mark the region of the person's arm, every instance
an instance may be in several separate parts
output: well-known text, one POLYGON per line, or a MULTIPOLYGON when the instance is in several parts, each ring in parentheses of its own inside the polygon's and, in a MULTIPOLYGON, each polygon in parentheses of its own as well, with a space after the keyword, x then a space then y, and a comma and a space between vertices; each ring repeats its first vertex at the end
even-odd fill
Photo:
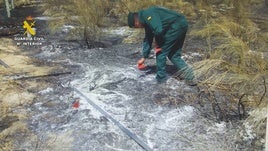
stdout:
POLYGON ((143 58, 148 58, 151 50, 152 48, 152 44, 154 35, 151 30, 150 30, 148 26, 145 26, 145 37, 143 43, 143 47, 142 54, 143 58))
POLYGON ((163 47, 162 46, 164 42, 164 35, 163 30, 162 23, 158 14, 154 12, 150 12, 152 11, 145 13, 145 21, 146 23, 153 32, 154 36, 155 36, 155 40, 159 47, 163 47))

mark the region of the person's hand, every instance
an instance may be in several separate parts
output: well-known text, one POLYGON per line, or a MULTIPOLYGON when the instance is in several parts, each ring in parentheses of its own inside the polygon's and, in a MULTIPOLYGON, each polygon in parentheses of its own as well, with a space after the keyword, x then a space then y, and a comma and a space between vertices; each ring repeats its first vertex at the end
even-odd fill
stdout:
POLYGON ((145 58, 142 58, 138 60, 137 64, 139 65, 144 64, 145 60, 145 58))
POLYGON ((138 60, 137 65, 138 63, 138 69, 142 70, 146 68, 145 63, 144 65, 145 59, 146 58, 140 58, 142 59, 138 60))
POLYGON ((157 47, 153 50, 155 50, 155 54, 157 54, 162 51, 162 48, 158 47, 157 47))

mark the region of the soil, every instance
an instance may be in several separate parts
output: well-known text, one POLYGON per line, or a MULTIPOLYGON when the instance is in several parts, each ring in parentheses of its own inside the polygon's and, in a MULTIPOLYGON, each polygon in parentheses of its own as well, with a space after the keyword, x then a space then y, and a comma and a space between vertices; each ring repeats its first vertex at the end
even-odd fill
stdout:
MULTIPOLYGON (((3 115, 0 119, 0 136, 10 138, 0 146, 5 149, 28 150, 126 150, 144 150, 128 137, 103 115, 90 105, 87 100, 74 92, 74 87, 82 92, 126 127, 136 134, 154 150, 245 150, 252 150, 247 148, 249 145, 243 143, 237 136, 240 131, 238 126, 240 123, 217 122, 209 105, 199 100, 199 93, 197 87, 189 87, 185 83, 174 78, 170 78, 166 84, 158 85, 153 81, 156 70, 153 53, 148 62, 151 71, 143 72, 136 70, 136 62, 140 55, 141 44, 124 44, 112 45, 123 41, 124 36, 116 39, 109 37, 104 37, 103 47, 88 49, 82 46, 80 41, 69 41, 63 40, 66 35, 65 31, 53 35, 49 34, 46 20, 36 20, 37 37, 42 38, 41 45, 33 46, 18 45, 18 40, 14 40, 15 37, 22 37, 24 32, 22 24, 27 16, 40 17, 43 13, 37 4, 16 8, 12 13, 13 17, 9 19, 2 17, 0 33, 4 33, 0 40, 0 59, 9 67, 1 66, 1 90, 0 97, 3 115), (9 146, 11 141, 14 146, 9 146), (79 105, 73 105, 78 101, 79 105), (198 103, 202 102, 202 108, 198 103)), ((200 60, 203 56, 197 55, 192 55, 191 51, 197 52, 203 45, 202 41, 188 37, 185 43, 187 50, 185 59, 190 63, 200 60), (193 42, 197 45, 189 45, 193 42)), ((167 71, 171 77, 176 72, 175 67, 169 63, 167 71)))

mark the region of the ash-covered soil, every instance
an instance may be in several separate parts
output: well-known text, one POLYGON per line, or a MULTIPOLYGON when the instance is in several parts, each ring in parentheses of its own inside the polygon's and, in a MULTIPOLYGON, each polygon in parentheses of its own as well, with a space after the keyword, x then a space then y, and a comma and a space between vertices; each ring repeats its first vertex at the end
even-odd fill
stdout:
MULTIPOLYGON (((171 76, 176 72, 176 69, 169 61, 167 70, 170 77, 166 83, 158 84, 155 80, 155 61, 153 53, 146 63, 151 69, 147 71, 139 71, 136 67, 136 61, 140 58, 141 44, 125 44, 121 43, 113 46, 113 42, 106 42, 108 47, 104 48, 99 47, 90 49, 85 48, 81 42, 63 40, 69 30, 65 29, 54 35, 49 35, 45 27, 46 20, 38 19, 37 26, 38 36, 44 38, 42 46, 19 46, 23 51, 23 53, 37 59, 34 63, 38 65, 57 66, 53 73, 62 73, 71 72, 71 74, 65 74, 57 76, 41 77, 23 80, 42 81, 48 83, 47 86, 41 89, 28 89, 36 95, 33 102, 26 107, 28 117, 26 122, 30 132, 18 137, 15 144, 17 150, 68 150, 73 151, 80 150, 84 151, 88 150, 93 151, 114 151, 119 150, 142 151, 144 149, 122 131, 111 121, 92 106, 87 99, 75 92, 73 88, 77 89, 111 116, 134 134, 153 150, 161 151, 194 150, 198 151, 217 150, 246 150, 238 137, 239 133, 239 128, 234 124, 226 122, 218 122, 213 118, 211 106, 204 104, 200 105, 198 88, 186 85, 183 80, 179 80, 171 76), (79 106, 74 106, 74 102, 79 102, 79 106)), ((188 38, 185 45, 188 51, 184 53, 184 59, 190 63, 200 59, 202 55, 194 52, 203 42, 188 38)), ((118 41, 126 36, 118 35, 112 35, 118 38, 118 41)), ((120 27, 119 31, 127 30, 127 27, 120 27)), ((19 32, 16 36, 21 36, 19 32)))
MULTIPOLYGON (((57 38, 61 36, 51 36, 46 38, 46 44, 32 51, 26 50, 33 57, 48 65, 55 65, 63 67, 55 72, 72 72, 72 74, 62 75, 56 77, 38 78, 35 80, 44 80, 52 84, 49 87, 37 92, 38 96, 29 108, 31 115, 27 122, 30 128, 36 136, 34 140, 31 135, 26 139, 17 142, 18 149, 35 150, 33 149, 48 150, 88 150, 97 151, 101 150, 105 151, 118 150, 145 150, 123 132, 116 125, 97 110, 83 97, 72 89, 76 88, 125 127, 133 133, 153 150, 168 150, 172 151, 181 150, 235 150, 242 146, 236 144, 236 135, 238 131, 236 127, 224 122, 219 123, 212 119, 209 119, 204 116, 204 110, 211 110, 208 106, 200 110, 197 103, 199 101, 197 88, 186 85, 182 79, 181 81, 171 76, 176 72, 176 68, 172 64, 168 63, 168 72, 170 76, 166 84, 158 84, 155 80, 155 61, 153 53, 146 65, 151 66, 151 71, 139 71, 136 67, 136 62, 140 56, 141 44, 121 44, 115 45, 105 48, 94 48, 90 49, 84 48, 78 43, 74 41, 70 42, 57 38), (73 107, 73 102, 79 101, 78 109, 73 107)), ((184 59, 194 58, 189 51, 189 57, 184 59)))

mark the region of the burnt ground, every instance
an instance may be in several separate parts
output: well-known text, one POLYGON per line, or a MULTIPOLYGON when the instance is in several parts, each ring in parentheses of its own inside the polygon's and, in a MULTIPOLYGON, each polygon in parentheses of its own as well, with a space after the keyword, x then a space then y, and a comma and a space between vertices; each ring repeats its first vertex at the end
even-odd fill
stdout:
MULTIPOLYGON (((168 80, 167 84, 159 85, 154 82, 155 68, 153 54, 148 63, 151 67, 150 72, 141 72, 136 69, 136 62, 140 56, 136 49, 141 49, 141 44, 121 44, 110 46, 107 48, 96 48, 88 49, 84 47, 82 42, 63 40, 66 35, 65 30, 54 35, 50 35, 45 20, 37 20, 36 25, 38 36, 44 38, 42 46, 20 46, 24 54, 26 54, 36 59, 34 63, 38 65, 60 66, 54 73, 62 73, 71 72, 71 74, 67 74, 56 76, 27 79, 30 80, 43 81, 49 83, 48 87, 42 90, 36 89, 27 90, 36 94, 36 97, 31 105, 27 107, 29 118, 27 121, 31 133, 22 133, 18 134, 15 145, 16 149, 23 150, 125 150, 144 150, 121 131, 111 122, 90 105, 86 99, 74 92, 73 88, 77 88, 89 98, 105 110, 117 120, 137 135, 154 150, 252 150, 238 138, 239 127, 234 123, 222 122, 217 122, 211 109, 210 103, 199 104, 198 91, 197 87, 189 87, 182 81, 172 78, 168 80), (73 108, 72 105, 77 100, 81 101, 79 108, 73 108)), ((15 17, 4 21, 2 31, 6 28, 16 31, 15 36, 21 36, 22 31, 21 24, 28 15, 35 17, 42 16, 40 9, 33 8, 30 4, 29 7, 22 7, 14 10, 13 15, 15 17)), ((185 45, 188 51, 187 55, 191 56, 191 51, 198 51, 205 43, 197 39, 188 38, 185 45)), ((195 62, 203 57, 196 55, 196 56, 185 58, 188 62, 195 62)), ((170 76, 176 71, 174 66, 170 64, 167 69, 170 76)), ((10 38, 14 39, 14 33, 5 35, 10 38)))

